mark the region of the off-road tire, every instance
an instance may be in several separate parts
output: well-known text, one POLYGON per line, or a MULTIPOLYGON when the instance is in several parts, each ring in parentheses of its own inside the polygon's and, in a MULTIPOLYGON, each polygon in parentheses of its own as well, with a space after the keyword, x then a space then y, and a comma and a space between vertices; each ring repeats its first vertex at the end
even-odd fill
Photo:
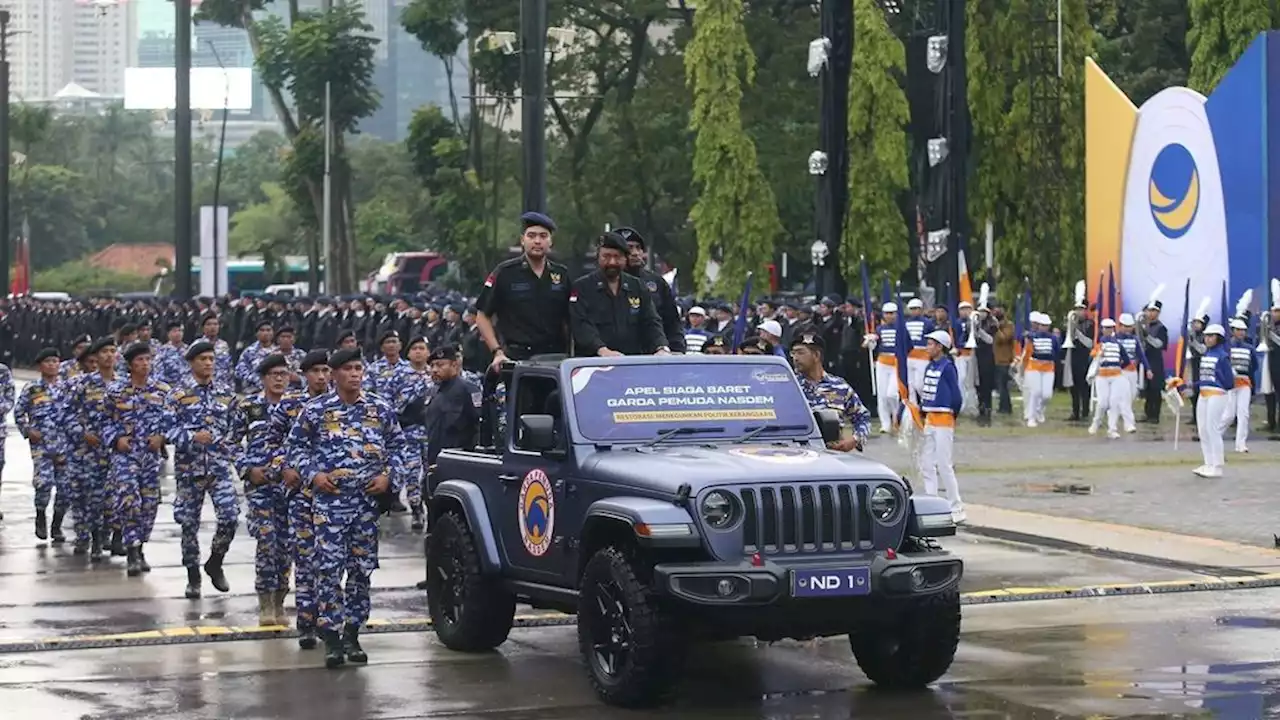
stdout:
POLYGON ((427 577, 428 609, 437 637, 449 649, 465 652, 481 652, 491 650, 506 642, 513 624, 516 606, 515 598, 502 587, 498 579, 483 575, 479 554, 466 521, 455 512, 447 512, 434 521, 427 551, 427 577), (447 594, 439 569, 442 563, 453 564, 450 559, 456 557, 462 569, 462 598, 456 613, 456 621, 449 618, 442 604, 447 594))
POLYGON ((646 574, 637 570, 636 562, 624 551, 614 547, 607 547, 598 551, 586 564, 580 583, 578 623, 579 648, 589 682, 600 699, 608 705, 629 708, 650 707, 666 703, 675 692, 685 656, 686 647, 675 628, 675 622, 658 608, 655 597, 642 579, 646 574), (596 657, 588 624, 598 611, 599 587, 603 583, 613 583, 620 591, 620 601, 625 608, 631 630, 630 651, 616 674, 611 675, 602 669, 596 657))
POLYGON ((959 591, 954 590, 908 601, 910 605, 899 612, 895 622, 884 624, 870 624, 848 635, 850 645, 857 663, 867 677, 880 687, 891 690, 909 690, 922 689, 942 676, 951 666, 957 650, 961 624, 959 591))

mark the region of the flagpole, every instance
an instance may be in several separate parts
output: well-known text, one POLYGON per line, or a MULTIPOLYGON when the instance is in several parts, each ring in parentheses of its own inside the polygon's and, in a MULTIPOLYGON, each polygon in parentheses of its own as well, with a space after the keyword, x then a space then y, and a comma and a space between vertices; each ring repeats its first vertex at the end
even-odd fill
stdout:
POLYGON ((323 201, 322 253, 320 261, 324 269, 324 292, 330 292, 333 287, 330 258, 331 248, 332 213, 332 191, 331 168, 332 140, 331 117, 331 82, 326 80, 324 92, 324 156, 323 201))

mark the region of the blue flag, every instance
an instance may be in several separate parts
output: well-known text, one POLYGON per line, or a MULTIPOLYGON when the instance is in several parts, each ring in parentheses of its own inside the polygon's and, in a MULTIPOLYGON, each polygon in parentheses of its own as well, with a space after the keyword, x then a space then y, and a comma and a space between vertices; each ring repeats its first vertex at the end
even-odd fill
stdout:
POLYGON ((1190 312, 1190 307, 1189 303, 1191 287, 1191 279, 1188 278, 1185 285, 1184 294, 1184 303, 1182 316, 1184 319, 1182 326, 1180 341, 1176 350, 1175 365, 1177 378, 1183 378, 1185 371, 1186 350, 1189 338, 1190 312))
POLYGON ((738 348, 746 338, 747 324, 747 310, 749 306, 753 281, 754 273, 749 271, 747 277, 734 326, 731 353, 738 354, 738 348))
POLYGON ((1227 280, 1223 280, 1221 294, 1220 323, 1225 327, 1228 325, 1231 315, 1228 292, 1227 280))
POLYGON ((1113 264, 1108 264, 1108 289, 1107 304, 1109 316, 1118 321, 1123 310, 1117 306, 1117 294, 1113 264))
POLYGON ((864 321, 865 331, 868 333, 874 332, 874 324, 875 312, 872 306, 870 296, 868 268, 864 257, 861 264, 862 301, 864 305, 864 321))

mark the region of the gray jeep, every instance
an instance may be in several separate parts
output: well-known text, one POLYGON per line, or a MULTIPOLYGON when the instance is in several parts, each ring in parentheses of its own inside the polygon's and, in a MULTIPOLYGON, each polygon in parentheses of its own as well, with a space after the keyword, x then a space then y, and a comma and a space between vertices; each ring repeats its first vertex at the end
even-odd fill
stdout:
POLYGON ((687 643, 751 636, 767 641, 847 635, 858 665, 878 686, 918 689, 938 679, 952 663, 959 637, 962 560, 940 549, 933 538, 956 533, 947 501, 915 495, 904 478, 860 455, 828 451, 823 438, 839 437, 839 421, 829 409, 812 412, 789 366, 777 356, 651 357, 536 359, 506 368, 505 423, 485 422, 487 428, 510 428, 474 450, 444 450, 434 467, 427 558, 428 606, 440 642, 458 651, 486 651, 501 645, 509 635, 517 602, 577 615, 577 633, 588 679, 604 703, 622 706, 652 705, 668 698, 678 679, 687 643))

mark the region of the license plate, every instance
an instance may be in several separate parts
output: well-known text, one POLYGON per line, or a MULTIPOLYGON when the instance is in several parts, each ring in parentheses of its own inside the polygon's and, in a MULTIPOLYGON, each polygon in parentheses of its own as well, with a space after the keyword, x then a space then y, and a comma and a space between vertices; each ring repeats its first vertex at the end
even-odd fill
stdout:
POLYGON ((792 570, 792 597, 832 597, 868 595, 871 591, 870 567, 856 567, 855 568, 835 569, 792 570))

